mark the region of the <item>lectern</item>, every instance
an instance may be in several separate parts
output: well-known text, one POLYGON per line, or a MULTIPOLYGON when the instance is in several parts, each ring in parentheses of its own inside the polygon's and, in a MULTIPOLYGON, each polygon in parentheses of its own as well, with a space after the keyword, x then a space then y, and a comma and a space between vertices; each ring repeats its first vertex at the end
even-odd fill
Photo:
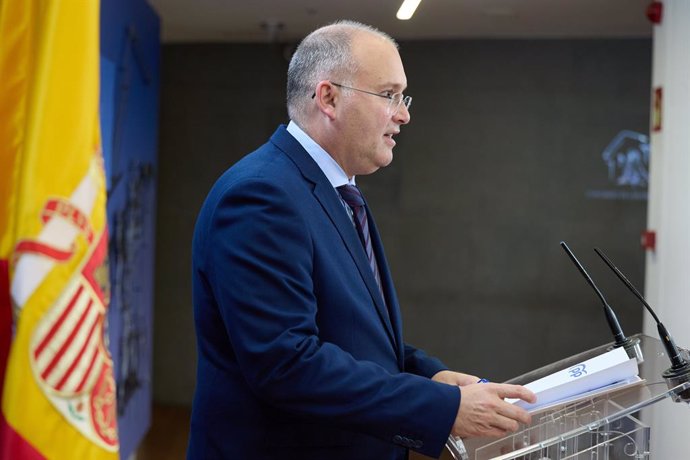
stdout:
MULTIPOLYGON (((633 345, 627 349, 629 356, 637 358, 641 381, 636 385, 615 389, 559 406, 554 406, 532 414, 532 423, 504 438, 477 438, 464 440, 451 436, 446 445, 456 460, 564 460, 568 459, 589 460, 645 460, 650 459, 650 434, 653 427, 647 426, 638 419, 641 410, 657 403, 687 403, 690 399, 690 382, 687 375, 667 382, 661 375, 671 365, 660 340, 641 334, 631 337, 633 345)), ((563 369, 568 368, 612 349, 609 343, 543 367, 506 382, 523 385, 563 369)), ((688 359, 688 351, 682 350, 684 357, 688 359)))

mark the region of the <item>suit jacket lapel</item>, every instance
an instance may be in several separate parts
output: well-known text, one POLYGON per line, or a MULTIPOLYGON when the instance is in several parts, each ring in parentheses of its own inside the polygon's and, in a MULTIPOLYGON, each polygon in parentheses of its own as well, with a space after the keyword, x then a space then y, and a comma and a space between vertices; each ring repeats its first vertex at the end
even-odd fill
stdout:
MULTIPOLYGON (((292 159, 301 171, 304 177, 315 185, 313 193, 336 228, 350 253, 366 286, 369 291, 374 302, 379 316, 384 325, 394 349, 400 360, 400 354, 396 339, 386 306, 379 290, 362 245, 356 230, 349 218, 336 192, 322 171, 298 142, 281 125, 270 140, 292 159)), ((387 264, 385 273, 388 273, 387 264)), ((382 259, 382 255, 377 260, 382 259)))

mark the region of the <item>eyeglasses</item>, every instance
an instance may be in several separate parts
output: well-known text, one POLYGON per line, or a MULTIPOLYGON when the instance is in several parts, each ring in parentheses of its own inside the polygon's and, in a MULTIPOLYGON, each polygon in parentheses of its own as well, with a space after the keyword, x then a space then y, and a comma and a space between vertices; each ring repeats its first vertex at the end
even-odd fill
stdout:
MULTIPOLYGON (((405 96, 401 93, 387 94, 382 94, 352 87, 330 81, 333 85, 341 88, 348 89, 368 94, 379 97, 384 98, 389 100, 387 111, 388 114, 391 115, 397 112, 403 103, 408 111, 412 101, 412 96, 405 96)), ((315 93, 312 96, 313 99, 315 97, 315 93)))

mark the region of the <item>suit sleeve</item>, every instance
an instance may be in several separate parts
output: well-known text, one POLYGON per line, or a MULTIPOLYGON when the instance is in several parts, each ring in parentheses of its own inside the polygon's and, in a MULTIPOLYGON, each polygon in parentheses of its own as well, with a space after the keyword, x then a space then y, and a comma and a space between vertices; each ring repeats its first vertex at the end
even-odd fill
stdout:
POLYGON ((460 397, 459 388, 431 381, 426 377, 439 363, 410 350, 409 363, 420 375, 390 373, 374 362, 357 360, 347 352, 331 343, 320 341, 316 320, 319 306, 313 290, 313 242, 308 225, 288 193, 277 186, 258 179, 246 179, 216 193, 214 205, 201 215, 208 230, 201 237, 198 252, 204 259, 203 266, 244 378, 258 397, 273 406, 298 415, 318 418, 392 442, 396 436, 410 436, 423 442, 416 450, 431 456, 440 455, 457 413, 460 397))
POLYGON ((426 377, 431 378, 438 372, 449 369, 444 363, 437 358, 428 355, 422 350, 408 344, 404 344, 404 370, 406 372, 426 377))

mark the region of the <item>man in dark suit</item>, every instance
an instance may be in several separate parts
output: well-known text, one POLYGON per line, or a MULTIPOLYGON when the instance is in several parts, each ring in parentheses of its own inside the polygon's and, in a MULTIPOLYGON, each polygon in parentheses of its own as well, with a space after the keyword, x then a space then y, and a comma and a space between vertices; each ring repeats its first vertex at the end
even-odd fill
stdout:
POLYGON ((193 294, 199 358, 188 458, 336 460, 387 460, 406 458, 410 448, 434 457, 439 456, 448 436, 504 435, 530 420, 525 411, 502 400, 507 397, 534 401, 531 392, 520 386, 477 383, 478 377, 449 371, 440 361, 404 343, 398 302, 374 220, 354 183, 356 175, 369 174, 391 163, 395 136, 410 119, 410 98, 402 95, 407 83, 395 41, 379 31, 356 22, 341 22, 319 29, 304 39, 293 56, 288 71, 288 127, 280 126, 268 142, 233 166, 213 186, 198 217, 193 244, 193 294))

